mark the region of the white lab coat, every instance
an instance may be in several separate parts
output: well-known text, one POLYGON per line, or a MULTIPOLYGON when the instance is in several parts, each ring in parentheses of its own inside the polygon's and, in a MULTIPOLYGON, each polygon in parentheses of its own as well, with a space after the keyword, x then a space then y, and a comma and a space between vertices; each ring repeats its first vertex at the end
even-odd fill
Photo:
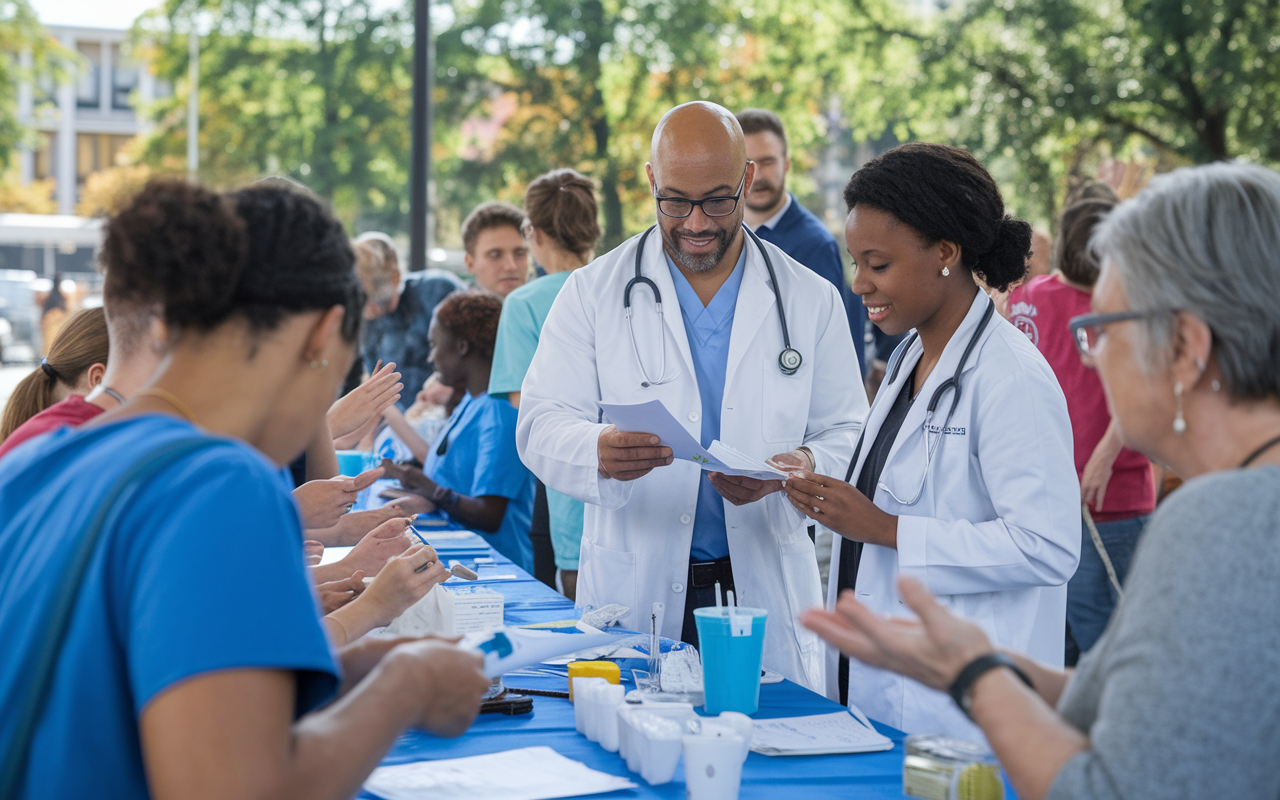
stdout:
MULTIPOLYGON (((619 624, 637 631, 648 631, 652 602, 665 603, 662 636, 680 639, 700 469, 694 462, 676 462, 629 483, 601 477, 598 471, 597 438, 607 425, 598 403, 637 403, 659 398, 695 439, 700 438, 701 401, 682 316, 658 230, 645 243, 642 270, 660 288, 665 314, 658 317, 650 289, 638 284, 631 294, 636 345, 651 378, 660 380, 660 341, 666 349, 666 377, 677 376, 671 382, 644 388, 623 309, 624 288, 633 275, 637 236, 571 275, 557 297, 542 330, 537 351, 522 386, 517 441, 522 460, 548 487, 587 503, 577 589, 578 606, 618 603, 631 609, 619 624)), ((854 442, 868 408, 844 309, 834 286, 765 242, 780 285, 792 346, 804 356, 798 373, 784 376, 777 365, 783 342, 775 298, 760 250, 746 238, 747 256, 731 333, 719 439, 761 460, 805 444, 813 453, 820 471, 842 470, 852 456, 854 442)), ((796 623, 797 614, 823 600, 816 559, 805 521, 779 491, 744 507, 725 502, 726 528, 739 604, 768 610, 763 664, 796 682, 819 691, 825 686, 825 655, 819 638, 796 623)))
MULTIPOLYGON (((1073 462, 1073 439, 1065 399, 1049 365, 1025 336, 997 314, 987 325, 962 372, 960 401, 934 456, 920 499, 911 507, 899 503, 880 485, 874 494, 875 505, 898 518, 897 549, 865 545, 856 578, 856 597, 877 613, 912 617, 895 588, 899 573, 918 577, 945 607, 981 626, 997 647, 1010 648, 1052 666, 1062 667, 1067 583, 1077 568, 1080 543, 1080 490, 1073 462)), ((946 695, 900 676, 850 660, 849 699, 871 717, 910 733, 945 733, 982 741, 981 734, 946 695)), ((888 456, 879 480, 905 501, 914 495, 925 469, 924 424, 927 406, 937 387, 952 377, 989 301, 981 291, 910 407, 888 456)), ((851 482, 855 483, 878 431, 924 350, 918 338, 902 353, 895 380, 883 383, 870 412, 851 482)), ((834 605, 842 536, 835 536, 827 604, 834 605)), ((931 426, 940 430, 952 399, 950 390, 942 396, 931 426)), ((829 655, 829 690, 835 687, 835 654, 829 655)))

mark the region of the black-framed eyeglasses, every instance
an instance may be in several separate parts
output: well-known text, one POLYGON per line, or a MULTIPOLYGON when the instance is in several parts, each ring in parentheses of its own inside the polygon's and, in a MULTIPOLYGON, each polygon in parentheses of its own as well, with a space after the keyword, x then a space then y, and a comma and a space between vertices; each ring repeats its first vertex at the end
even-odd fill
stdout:
POLYGON ((1113 323, 1151 318, 1156 312, 1127 311, 1103 314, 1090 314, 1073 317, 1068 323, 1077 348, 1082 355, 1092 357, 1097 355, 1101 347, 1105 326, 1113 323))
POLYGON ((690 200, 685 198, 673 197, 655 196, 658 208, 664 215, 674 218, 686 218, 691 215, 694 207, 700 207, 705 215, 709 217, 723 217, 731 215, 735 210, 745 185, 746 167, 735 195, 729 196, 718 196, 705 198, 701 200, 690 200))

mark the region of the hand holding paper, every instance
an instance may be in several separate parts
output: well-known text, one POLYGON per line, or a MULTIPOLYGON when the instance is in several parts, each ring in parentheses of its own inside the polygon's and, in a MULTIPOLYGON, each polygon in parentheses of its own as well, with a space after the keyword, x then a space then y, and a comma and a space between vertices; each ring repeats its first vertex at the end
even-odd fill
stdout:
POLYGON ((661 401, 653 400, 645 403, 628 405, 601 403, 600 407, 619 431, 648 433, 659 437, 661 445, 670 448, 674 460, 694 461, 704 470, 765 481, 778 481, 787 477, 784 472, 760 460, 745 454, 719 441, 715 441, 705 449, 671 414, 661 401))

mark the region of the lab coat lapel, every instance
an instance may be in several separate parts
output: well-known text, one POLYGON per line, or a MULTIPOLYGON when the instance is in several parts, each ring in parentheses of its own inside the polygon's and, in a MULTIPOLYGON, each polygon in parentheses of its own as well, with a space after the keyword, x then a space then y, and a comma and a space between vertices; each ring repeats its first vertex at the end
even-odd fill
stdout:
POLYGON ((736 302, 727 358, 726 388, 733 386, 736 372, 742 360, 748 353, 760 327, 766 320, 778 325, 776 298, 759 250, 744 231, 741 235, 747 252, 743 275, 736 302))

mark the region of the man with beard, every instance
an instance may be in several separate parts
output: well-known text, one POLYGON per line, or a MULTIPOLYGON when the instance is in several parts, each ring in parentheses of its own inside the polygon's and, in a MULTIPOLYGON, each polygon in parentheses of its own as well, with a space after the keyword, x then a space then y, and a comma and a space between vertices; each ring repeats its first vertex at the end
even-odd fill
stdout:
POLYGON ((817 639, 794 623, 800 610, 821 603, 817 563, 803 519, 778 491, 782 483, 702 471, 692 458, 676 458, 658 434, 620 431, 606 420, 600 403, 637 404, 658 399, 679 425, 705 448, 717 439, 759 460, 770 459, 783 470, 813 463, 844 471, 867 408, 865 393, 850 365, 855 356, 842 301, 831 285, 743 227, 743 196, 751 190, 755 167, 746 158, 742 129, 732 114, 720 106, 698 101, 669 110, 655 129, 648 172, 658 225, 571 274, 554 302, 522 387, 517 442, 521 458, 548 487, 586 502, 577 605, 627 607, 621 626, 648 631, 654 602, 665 603, 662 636, 697 643, 692 609, 715 605, 715 586, 736 592, 739 604, 768 610, 763 663, 786 677, 820 691, 824 689, 824 659, 817 639))
POLYGON ((773 243, 794 259, 829 281, 839 292, 846 311, 858 358, 859 371, 866 377, 865 357, 866 311, 860 300, 854 296, 845 280, 840 247, 825 225, 786 190, 786 178, 791 166, 785 128, 777 115, 765 109, 749 108, 737 113, 736 117, 744 133, 747 158, 756 164, 751 190, 744 198, 746 223, 761 239, 773 243))

